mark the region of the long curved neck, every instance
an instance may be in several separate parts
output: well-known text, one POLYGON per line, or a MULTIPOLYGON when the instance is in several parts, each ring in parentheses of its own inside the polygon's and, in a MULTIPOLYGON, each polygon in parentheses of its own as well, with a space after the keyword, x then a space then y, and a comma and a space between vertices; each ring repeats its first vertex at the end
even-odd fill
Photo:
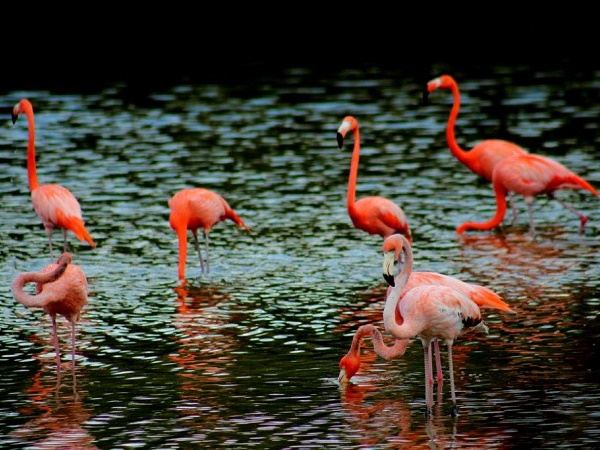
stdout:
POLYGON ((347 195, 347 206, 349 214, 351 217, 354 210, 356 197, 356 190, 357 176, 360 153, 360 135, 358 127, 353 131, 354 145, 351 160, 350 172, 349 177, 347 195))
POLYGON ((381 332, 373 325, 369 324, 359 327, 353 338, 351 349, 352 351, 359 352, 361 343, 364 338, 370 337, 375 351, 379 356, 387 360, 402 356, 405 352, 410 340, 406 339, 400 340, 396 339, 393 345, 388 347, 384 341, 381 332))
POLYGON ((396 319, 396 311, 409 277, 412 271, 413 258, 410 244, 406 243, 401 247, 404 254, 404 264, 400 273, 395 279, 395 285, 386 298, 383 315, 384 326, 387 332, 391 334, 397 339, 406 339, 415 336, 407 329, 410 325, 403 321, 400 325, 396 319))
POLYGON ((494 187, 497 207, 495 215, 488 222, 466 222, 459 226, 456 231, 459 235, 465 231, 470 229, 489 230, 498 226, 501 224, 505 216, 506 210, 506 198, 507 192, 503 187, 496 183, 495 182, 494 187))
POLYGON ((28 122, 28 139, 27 156, 28 178, 30 191, 35 190, 39 185, 37 174, 36 164, 35 143, 35 128, 34 115, 32 109, 27 109, 25 112, 28 122))
POLYGON ((53 282, 63 275, 69 263, 63 260, 59 260, 59 263, 53 271, 44 273, 40 272, 25 272, 18 275, 11 284, 11 291, 15 299, 19 302, 28 307, 44 307, 51 299, 52 293, 43 291, 36 295, 27 294, 24 289, 25 285, 29 283, 37 283, 41 285, 53 282))
POLYGON ((468 152, 464 150, 458 145, 455 134, 455 126, 460 108, 460 93, 457 84, 451 84, 451 90, 453 98, 453 105, 450 112, 446 130, 446 136, 448 145, 453 155, 462 163, 468 166, 470 157, 468 152))

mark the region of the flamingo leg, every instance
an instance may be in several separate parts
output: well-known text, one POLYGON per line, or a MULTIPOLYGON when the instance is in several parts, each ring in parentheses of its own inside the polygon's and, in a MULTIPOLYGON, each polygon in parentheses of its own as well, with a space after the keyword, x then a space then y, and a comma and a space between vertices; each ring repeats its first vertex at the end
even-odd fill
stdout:
POLYGON ((57 372, 59 372, 60 374, 61 366, 60 350, 59 346, 57 326, 56 320, 56 316, 55 314, 51 314, 52 327, 53 331, 53 344, 55 349, 55 353, 57 368, 57 372))
POLYGON ((534 238, 535 236, 535 228, 533 214, 533 197, 526 197, 525 199, 528 211, 529 216, 530 228, 530 233, 534 238))
POLYGON ((75 333, 75 320, 71 320, 71 332, 72 350, 71 352, 73 371, 75 367, 75 348, 76 344, 75 333))
POLYGON ((45 229, 48 239, 49 244, 50 256, 53 260, 53 255, 52 236, 52 228, 48 227, 45 227, 45 229))
POLYGON ((424 342, 424 354, 425 376, 425 385, 426 407, 426 416, 429 417, 431 416, 433 404, 433 394, 432 390, 433 386, 432 365, 432 351, 431 340, 426 345, 424 342))
POLYGON ((200 266, 201 268, 201 272, 204 273, 204 265, 199 244, 196 230, 192 230, 192 232, 194 240, 194 245, 196 250, 198 254, 200 266))
POLYGON ((206 259, 207 269, 207 274, 210 270, 209 255, 209 233, 205 231, 204 234, 206 251, 206 255, 207 255, 206 259))
POLYGON ((63 248, 64 252, 66 252, 68 251, 67 234, 67 230, 65 229, 63 229, 63 248))
POLYGON ((437 338, 434 340, 436 365, 436 375, 438 386, 444 385, 443 384, 443 375, 440 351, 439 345, 439 341, 437 338))
POLYGON ((457 417, 458 415, 456 400, 456 397, 454 379, 453 364, 452 349, 453 341, 447 341, 448 351, 448 357, 449 373, 451 389, 452 411, 451 413, 452 417, 457 417))
POLYGON ((516 222, 517 218, 517 212, 514 198, 514 194, 512 192, 510 193, 509 194, 509 203, 510 203, 513 215, 513 217, 512 224, 514 224, 516 222))
POLYGON ((552 199, 556 200, 558 202, 564 207, 570 211, 574 214, 579 217, 580 221, 580 223, 579 232, 582 233, 585 225, 587 221, 588 220, 586 216, 573 207, 573 206, 566 202, 560 199, 553 194, 548 194, 548 196, 552 199))

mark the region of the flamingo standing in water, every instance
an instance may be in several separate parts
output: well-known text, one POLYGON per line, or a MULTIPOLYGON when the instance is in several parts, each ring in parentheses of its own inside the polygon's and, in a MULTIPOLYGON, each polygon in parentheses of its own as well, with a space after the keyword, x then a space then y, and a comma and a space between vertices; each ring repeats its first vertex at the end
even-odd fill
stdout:
POLYGON ((52 320, 53 338, 58 373, 60 373, 61 361, 57 329, 56 315, 62 315, 71 323, 72 359, 73 367, 75 363, 75 325, 79 321, 82 309, 86 305, 88 296, 88 287, 87 278, 84 272, 79 266, 72 264, 72 255, 67 252, 63 252, 56 263, 52 263, 44 267, 38 272, 25 272, 17 275, 10 287, 13 296, 17 301, 30 308, 43 308, 45 312, 49 314, 52 320), (27 283, 37 283, 35 296, 24 291, 27 283))
MULTIPOLYGON (((491 182, 493 170, 498 162, 507 157, 527 153, 527 151, 517 144, 510 141, 498 139, 488 139, 481 141, 468 151, 460 147, 457 141, 455 133, 455 127, 460 107, 460 91, 457 83, 452 76, 445 74, 431 80, 427 84, 427 89, 425 94, 427 95, 439 88, 450 90, 453 97, 453 104, 449 116, 446 129, 446 137, 449 148, 453 155, 465 166, 474 173, 491 182)), ((516 207, 510 198, 513 214, 513 219, 517 219, 516 207)))
MULTIPOLYGON (((513 313, 515 313, 503 299, 493 291, 481 285, 466 282, 450 276, 434 272, 411 272, 405 287, 401 292, 394 289, 391 284, 387 291, 386 298, 390 301, 395 300, 390 298, 391 295, 400 296, 400 303, 405 293, 415 287, 423 285, 448 286, 466 295, 481 308, 491 308, 513 313)), ((364 338, 371 337, 373 346, 376 353, 383 358, 388 360, 404 355, 409 339, 396 340, 392 346, 386 346, 378 329, 373 325, 363 325, 355 333, 350 350, 340 361, 340 373, 338 378, 339 382, 346 382, 354 376, 360 367, 360 349, 364 338)), ((384 240, 384 248, 394 252, 395 263, 399 262, 403 245, 402 238, 398 235, 392 235, 384 240)), ((438 341, 436 338, 433 342, 435 352, 438 384, 443 383, 442 368, 438 341)), ((396 321, 402 323, 402 318, 398 309, 396 312, 396 321)), ((433 385, 433 374, 431 373, 427 383, 433 385)), ((400 283, 400 274, 397 274, 395 283, 400 283)))
POLYGON ((14 106, 12 112, 12 119, 13 125, 20 114, 25 114, 28 120, 29 134, 27 152, 27 165, 29 186, 34 209, 42 222, 48 237, 51 257, 53 253, 52 244, 52 232, 55 227, 61 228, 63 232, 63 250, 67 252, 67 230, 72 231, 79 240, 87 242, 94 249, 96 244, 83 223, 81 207, 78 201, 68 189, 58 184, 48 184, 40 185, 38 181, 36 166, 35 141, 35 127, 33 107, 29 99, 23 99, 14 106))
POLYGON ((213 191, 203 188, 186 188, 177 192, 168 202, 170 209, 170 216, 169 220, 171 228, 177 233, 179 249, 178 276, 180 280, 185 279, 185 269, 187 257, 187 231, 191 230, 194 240, 194 244, 198 254, 201 272, 205 274, 205 269, 197 234, 198 228, 203 229, 206 253, 206 273, 210 271, 209 256, 209 233, 215 225, 228 219, 247 231, 252 231, 230 206, 222 196, 213 191))
MULTIPOLYGON (((397 339, 408 339, 417 337, 421 340, 424 352, 426 411, 430 416, 433 403, 432 384, 432 342, 436 339, 444 339, 448 348, 448 359, 452 406, 452 416, 457 416, 457 409, 453 368, 452 347, 455 339, 468 329, 479 327, 487 332, 488 328, 483 322, 480 307, 468 295, 448 285, 422 284, 408 290, 406 288, 412 270, 413 258, 410 244, 403 236, 399 235, 392 240, 388 238, 383 243, 384 260, 383 265, 383 277, 393 289, 386 299, 383 315, 384 329, 397 339), (398 276, 394 279, 394 266, 396 261, 403 261, 404 265, 398 276), (399 249, 399 241, 402 245, 399 249)), ((498 302, 493 294, 489 299, 488 306, 506 310, 505 302, 498 302)))
POLYGON ((362 198, 356 201, 356 188, 360 151, 360 133, 357 119, 351 116, 346 116, 337 130, 337 142, 340 149, 348 132, 353 132, 354 146, 351 161, 347 195, 347 205, 348 213, 355 228, 362 230, 370 234, 378 235, 384 238, 395 233, 403 234, 412 243, 410 228, 404 212, 401 207, 389 199, 379 196, 370 196, 362 198))
POLYGON ((486 222, 466 222, 459 226, 456 231, 460 234, 467 230, 475 229, 480 230, 490 230, 501 224, 506 212, 506 195, 512 192, 523 195, 528 208, 530 227, 530 232, 534 237, 535 233, 532 204, 535 196, 545 195, 560 202, 566 208, 579 217, 580 221, 579 232, 583 232, 584 226, 587 221, 587 217, 572 206, 555 196, 555 191, 562 189, 587 190, 597 197, 599 196, 598 192, 591 184, 556 161, 539 155, 525 154, 506 158, 498 163, 493 172, 492 182, 497 206, 496 212, 492 219, 486 222))

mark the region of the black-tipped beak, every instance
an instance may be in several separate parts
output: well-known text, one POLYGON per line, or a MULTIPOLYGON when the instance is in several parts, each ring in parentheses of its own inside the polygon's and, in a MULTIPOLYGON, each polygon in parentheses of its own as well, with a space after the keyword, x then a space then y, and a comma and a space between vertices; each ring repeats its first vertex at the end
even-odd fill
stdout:
POLYGON ((16 120, 17 120, 18 116, 17 114, 11 113, 12 123, 13 124, 15 124, 16 120))
MULTIPOLYGON (((342 149, 343 145, 344 138, 341 133, 338 132, 336 136, 337 141, 339 149, 342 149)), ((13 121, 14 123, 14 118, 13 121)))
POLYGON ((393 275, 387 274, 383 274, 383 276, 385 280, 390 286, 395 287, 395 283, 393 275))

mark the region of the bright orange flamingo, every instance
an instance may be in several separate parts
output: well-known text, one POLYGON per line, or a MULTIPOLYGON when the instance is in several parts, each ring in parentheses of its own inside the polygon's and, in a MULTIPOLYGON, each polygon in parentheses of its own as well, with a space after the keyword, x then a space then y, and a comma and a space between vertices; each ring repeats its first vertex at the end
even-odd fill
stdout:
POLYGON ((198 254, 201 270, 204 274, 205 269, 197 234, 198 228, 203 229, 206 252, 206 273, 210 271, 209 258, 209 233, 215 225, 228 219, 232 221, 241 228, 251 232, 250 229, 231 207, 223 197, 215 192, 204 188, 188 188, 178 191, 168 202, 170 209, 170 226, 177 233, 179 249, 178 276, 180 280, 185 279, 185 269, 187 257, 187 231, 191 229, 194 240, 194 244, 198 254))
MULTIPOLYGON (((418 337, 422 342, 424 351, 426 411, 430 416, 433 403, 432 384, 432 342, 436 339, 444 339, 448 348, 448 360, 453 416, 457 416, 457 411, 453 367, 452 348, 455 339, 467 330, 478 327, 487 332, 488 327, 484 324, 479 305, 462 292, 447 285, 421 284, 411 289, 405 290, 412 270, 413 258, 410 244, 403 236, 399 235, 393 239, 386 239, 383 244, 384 259, 383 264, 383 276, 393 289, 386 299, 383 316, 385 330, 397 339, 407 339, 418 337), (394 264, 403 260, 403 266, 398 276, 394 279, 394 264), (403 246, 398 249, 398 242, 403 246)), ((486 306, 514 312, 495 295, 483 295, 486 306)))
MULTIPOLYGON (((396 290, 390 285, 385 296, 390 300, 390 295, 397 295, 401 297, 412 288, 423 285, 449 286, 467 296, 481 308, 492 308, 507 312, 515 312, 502 299, 498 294, 483 286, 472 283, 468 283, 450 276, 434 272, 411 272, 406 285, 403 291, 396 290)), ((338 380, 342 382, 350 380, 356 373, 360 366, 360 349, 364 338, 371 337, 375 352, 383 358, 388 360, 404 355, 409 340, 396 340, 393 345, 389 347, 385 345, 381 334, 374 325, 363 325, 355 333, 350 350, 340 361, 340 372, 338 380)), ((387 249, 393 249, 396 263, 400 260, 403 243, 402 238, 398 235, 392 235, 384 240, 384 244, 387 249)), ((441 361, 438 341, 436 338, 433 342, 435 351, 438 385, 443 382, 441 361)), ((398 322, 403 323, 398 309, 396 317, 398 322)), ((428 381, 432 385, 434 380, 432 374, 428 381)), ((400 283, 399 273, 396 282, 400 283)))
POLYGON ((60 353, 57 328, 56 315, 62 315, 71 323, 72 359, 73 367, 75 363, 75 325, 79 321, 82 309, 87 302, 88 292, 87 276, 79 266, 72 264, 72 257, 70 253, 64 251, 56 262, 43 267, 39 272, 25 272, 17 275, 11 285, 11 291, 13 296, 17 301, 30 308, 43 308, 46 313, 50 315, 52 321, 53 337, 57 367, 57 371, 60 372, 60 353), (27 283, 37 283, 35 296, 24 291, 27 283))
POLYGON ((539 155, 525 154, 506 158, 498 163, 494 169, 492 181, 497 207, 495 215, 488 222, 466 222, 459 226, 456 231, 460 234, 467 230, 475 229, 480 230, 489 230, 501 225, 506 212, 506 195, 511 192, 521 194, 525 199, 528 209, 531 235, 535 235, 535 228, 533 216, 533 201, 536 196, 545 195, 560 202, 566 208, 579 217, 580 223, 579 231, 583 232, 584 225, 588 221, 587 217, 570 205, 555 196, 555 191, 562 189, 587 190, 597 197, 599 196, 598 191, 585 180, 554 160, 539 155))
POLYGON ((80 241, 87 241, 89 245, 95 248, 96 244, 85 227, 79 202, 69 190, 59 184, 48 184, 40 185, 38 181, 36 166, 35 141, 35 126, 33 108, 31 102, 27 99, 23 99, 14 106, 12 112, 12 119, 13 125, 20 114, 25 114, 28 120, 29 130, 27 157, 28 179, 34 210, 42 221, 48 237, 51 257, 53 252, 52 245, 52 232, 55 227, 61 228, 63 232, 63 250, 67 252, 67 231, 71 230, 80 241))
POLYGON ((412 243, 412 239, 409 225, 403 209, 390 200, 380 196, 370 196, 362 198, 356 201, 356 188, 360 151, 360 136, 358 122, 353 116, 346 116, 337 131, 337 142, 340 149, 348 132, 353 132, 354 146, 351 161, 347 195, 347 205, 348 213, 355 228, 365 231, 370 234, 378 235, 384 238, 395 233, 401 233, 412 243))
MULTIPOLYGON (((507 157, 527 153, 523 148, 515 143, 509 141, 497 139, 490 139, 484 140, 478 143, 470 150, 465 150, 459 146, 455 134, 455 127, 460 107, 460 92, 457 83, 453 77, 449 75, 443 75, 428 81, 426 95, 439 88, 451 90, 453 98, 453 105, 451 109, 446 129, 446 136, 448 145, 453 155, 464 165, 474 173, 484 178, 488 181, 492 182, 492 173, 494 168, 498 162, 507 157)), ((516 220, 516 209, 511 199, 513 212, 513 216, 516 220)))

